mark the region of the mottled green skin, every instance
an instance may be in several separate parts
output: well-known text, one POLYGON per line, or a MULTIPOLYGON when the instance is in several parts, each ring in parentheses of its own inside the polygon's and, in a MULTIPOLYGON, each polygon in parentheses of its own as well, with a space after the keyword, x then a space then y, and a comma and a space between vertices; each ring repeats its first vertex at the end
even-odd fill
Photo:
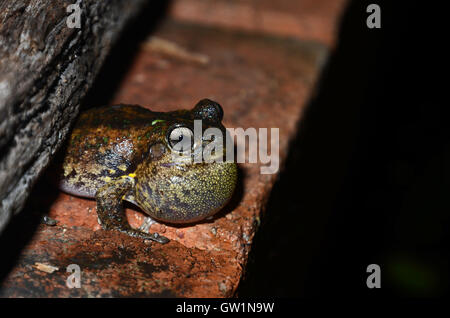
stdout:
POLYGON ((199 221, 213 214, 222 208, 232 196, 237 180, 237 168, 235 162, 214 162, 210 163, 174 162, 168 138, 168 134, 175 125, 194 129, 194 119, 202 119, 202 128, 217 127, 225 133, 225 129, 221 123, 223 112, 219 104, 209 100, 202 100, 191 110, 182 110, 164 113, 151 111, 139 106, 127 105, 120 105, 91 109, 81 114, 71 134, 63 164, 63 174, 60 184, 62 190, 75 195, 96 198, 99 221, 104 228, 119 230, 133 236, 152 239, 163 243, 168 240, 161 236, 147 234, 131 228, 126 220, 122 206, 122 200, 130 201, 138 206, 153 218, 161 221, 173 223, 187 223, 199 221))

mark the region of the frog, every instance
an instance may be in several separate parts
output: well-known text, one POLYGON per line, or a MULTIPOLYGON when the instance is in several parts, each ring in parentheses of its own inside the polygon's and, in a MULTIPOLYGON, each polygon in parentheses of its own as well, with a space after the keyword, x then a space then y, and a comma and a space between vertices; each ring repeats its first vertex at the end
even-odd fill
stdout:
MULTIPOLYGON (((226 136, 226 130, 222 123, 224 113, 221 104, 209 99, 202 99, 191 109, 183 109, 165 112, 157 112, 138 105, 121 104, 92 108, 81 112, 72 130, 64 151, 58 184, 60 189, 69 194, 96 200, 96 209, 99 223, 104 230, 116 230, 130 236, 167 244, 168 239, 158 233, 151 233, 131 227, 126 217, 123 202, 127 201, 138 207, 154 221, 171 224, 193 224, 211 217, 219 211, 227 204, 234 193, 238 177, 237 165, 234 161, 226 160, 200 161, 192 160, 195 154, 211 141, 201 136, 197 143, 193 135, 195 120, 201 120, 202 133, 209 128, 216 128, 226 136), (183 140, 189 151, 184 155, 185 149, 178 147, 183 140)), ((227 153, 225 144, 218 150, 215 158, 223 159, 227 153)))

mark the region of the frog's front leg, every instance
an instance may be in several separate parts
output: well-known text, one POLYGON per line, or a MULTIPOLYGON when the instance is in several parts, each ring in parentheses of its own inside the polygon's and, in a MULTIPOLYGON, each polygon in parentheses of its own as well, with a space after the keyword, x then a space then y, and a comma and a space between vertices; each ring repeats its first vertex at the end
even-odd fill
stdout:
POLYGON ((151 234, 140 231, 131 227, 128 222, 122 205, 123 197, 134 187, 134 178, 127 176, 122 177, 109 182, 98 190, 96 194, 97 211, 99 222, 103 229, 112 230, 110 229, 117 230, 131 236, 156 241, 163 244, 169 241, 166 237, 162 236, 157 233, 151 234))

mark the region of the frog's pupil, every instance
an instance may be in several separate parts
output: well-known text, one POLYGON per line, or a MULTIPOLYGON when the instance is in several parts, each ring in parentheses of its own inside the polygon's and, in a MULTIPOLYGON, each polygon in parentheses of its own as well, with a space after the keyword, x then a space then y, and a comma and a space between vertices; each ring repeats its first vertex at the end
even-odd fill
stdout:
POLYGON ((181 142, 183 140, 184 136, 185 135, 182 135, 178 136, 178 138, 174 138, 171 140, 175 143, 181 142))

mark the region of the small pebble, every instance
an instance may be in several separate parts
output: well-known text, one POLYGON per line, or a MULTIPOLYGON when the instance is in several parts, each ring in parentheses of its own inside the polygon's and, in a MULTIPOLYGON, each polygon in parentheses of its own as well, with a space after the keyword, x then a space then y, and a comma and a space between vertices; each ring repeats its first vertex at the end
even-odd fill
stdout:
POLYGON ((36 269, 37 269, 44 272, 52 274, 50 273, 52 273, 58 270, 59 270, 59 268, 54 266, 37 262, 35 264, 36 269))
POLYGON ((45 214, 42 218, 42 223, 49 226, 55 226, 58 222, 58 221, 46 215, 45 214))

